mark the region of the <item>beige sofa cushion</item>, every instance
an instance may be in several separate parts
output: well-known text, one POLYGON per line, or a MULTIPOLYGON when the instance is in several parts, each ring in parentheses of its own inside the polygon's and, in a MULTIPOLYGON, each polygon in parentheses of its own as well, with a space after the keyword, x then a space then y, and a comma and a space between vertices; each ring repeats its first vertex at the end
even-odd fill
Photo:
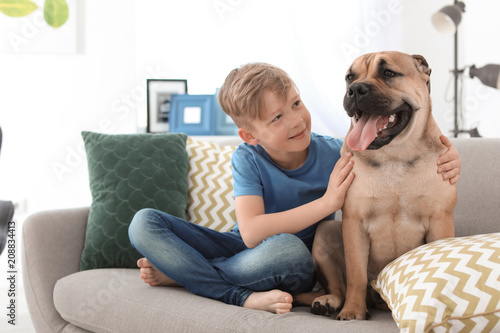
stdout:
POLYGON ((188 205, 186 215, 187 220, 212 229, 220 231, 230 231, 236 222, 236 215, 234 209, 233 186, 233 181, 231 167, 231 156, 237 146, 231 145, 223 146, 213 142, 203 141, 188 137, 186 145, 189 160, 188 177, 188 205))
POLYGON ((399 332, 389 311, 371 311, 371 321, 341 322, 331 317, 326 317, 311 315, 309 307, 295 307, 292 313, 281 315, 273 314, 269 312, 243 308, 195 295, 180 287, 150 287, 141 281, 138 269, 97 269, 75 273, 61 279, 56 283, 54 291, 54 303, 57 310, 64 319, 74 325, 93 332, 118 332, 122 333, 151 332, 221 333, 248 332, 270 333, 281 332, 306 332, 310 333, 339 332, 347 333, 370 332, 399 332))

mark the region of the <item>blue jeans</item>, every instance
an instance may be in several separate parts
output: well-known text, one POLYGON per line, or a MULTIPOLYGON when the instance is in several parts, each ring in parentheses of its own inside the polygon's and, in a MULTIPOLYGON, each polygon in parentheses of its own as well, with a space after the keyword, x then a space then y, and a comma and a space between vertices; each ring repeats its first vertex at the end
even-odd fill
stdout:
POLYGON ((277 289, 288 292, 292 295, 312 290, 314 282, 314 264, 309 250, 299 238, 291 234, 281 234, 270 237, 252 250, 246 247, 238 231, 218 232, 153 209, 143 209, 136 213, 129 227, 129 237, 133 246, 143 255, 161 272, 195 294, 214 299, 230 304, 242 306, 249 295, 255 291, 266 291, 277 289))

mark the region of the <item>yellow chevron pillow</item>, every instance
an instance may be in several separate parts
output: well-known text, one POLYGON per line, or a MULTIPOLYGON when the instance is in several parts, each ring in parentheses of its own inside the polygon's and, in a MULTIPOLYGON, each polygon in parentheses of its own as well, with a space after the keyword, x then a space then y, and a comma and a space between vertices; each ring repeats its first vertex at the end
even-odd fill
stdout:
POLYGON ((372 285, 382 296, 392 310, 392 314, 402 332, 500 332, 500 233, 455 238, 451 238, 437 241, 424 245, 409 252, 395 260, 384 268, 372 285))
POLYGON ((188 177, 188 206, 186 214, 187 220, 212 229, 220 231, 228 231, 232 229, 236 221, 236 217, 234 209, 233 186, 233 181, 231 167, 231 157, 236 147, 234 146, 222 146, 216 143, 198 140, 188 137, 186 145, 189 160, 188 177))

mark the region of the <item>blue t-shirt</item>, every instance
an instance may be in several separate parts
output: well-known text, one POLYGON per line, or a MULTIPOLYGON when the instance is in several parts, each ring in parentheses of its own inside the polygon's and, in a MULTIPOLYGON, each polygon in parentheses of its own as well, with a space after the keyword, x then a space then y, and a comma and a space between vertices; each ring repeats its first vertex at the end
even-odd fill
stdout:
MULTIPOLYGON (((341 140, 312 133, 307 160, 300 168, 293 170, 286 170, 274 163, 264 149, 259 145, 254 146, 244 143, 238 146, 232 156, 232 170, 234 182, 234 196, 249 195, 258 195, 263 197, 266 214, 280 212, 292 209, 322 197, 326 190, 331 173, 340 156, 340 150, 342 146, 341 140)), ((317 223, 296 234, 311 249, 317 223)), ((333 214, 324 219, 334 219, 333 214)), ((235 229, 239 228, 236 223, 235 229)))

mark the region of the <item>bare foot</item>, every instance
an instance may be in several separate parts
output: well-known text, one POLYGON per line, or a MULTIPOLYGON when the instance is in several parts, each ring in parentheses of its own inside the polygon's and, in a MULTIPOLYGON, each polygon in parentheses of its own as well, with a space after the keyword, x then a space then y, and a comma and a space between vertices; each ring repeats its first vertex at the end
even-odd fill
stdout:
POLYGON ((151 286, 180 286, 180 285, 166 276, 153 266, 149 260, 145 258, 138 259, 137 265, 140 269, 140 277, 143 281, 151 286))
POLYGON ((289 293, 279 290, 275 289, 270 291, 264 292, 254 292, 244 301, 243 307, 255 309, 268 311, 273 313, 282 314, 290 312, 292 305, 293 297, 289 293))

